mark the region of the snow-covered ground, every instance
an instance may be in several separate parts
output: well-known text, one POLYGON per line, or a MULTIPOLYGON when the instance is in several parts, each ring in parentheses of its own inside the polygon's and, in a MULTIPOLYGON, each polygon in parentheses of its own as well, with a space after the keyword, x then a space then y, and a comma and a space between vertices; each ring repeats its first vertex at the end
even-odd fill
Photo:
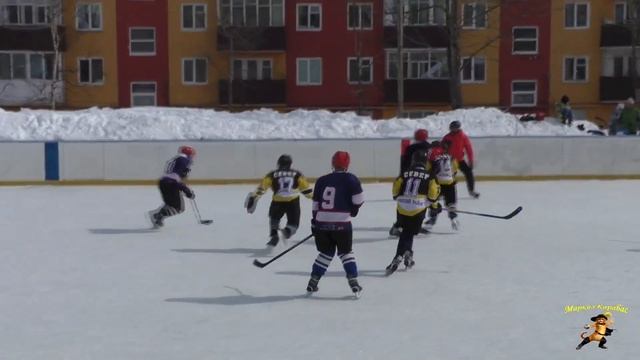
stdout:
POLYGON ((420 120, 396 119, 380 121, 351 112, 337 113, 321 110, 314 111, 298 110, 285 114, 265 109, 238 113, 190 108, 153 108, 105 109, 94 108, 80 111, 53 111, 24 109, 18 112, 0 111, 0 140, 149 140, 281 139, 352 138, 385 138, 410 137, 416 129, 422 127, 428 129, 434 138, 446 134, 450 121, 460 120, 464 129, 470 136, 534 136, 557 135, 588 135, 587 130, 596 130, 597 126, 587 121, 577 120, 571 128, 564 126, 554 119, 549 118, 543 121, 520 122, 517 117, 494 108, 477 108, 443 112, 420 120), (576 127, 581 124, 585 126, 584 132, 576 127))
MULTIPOLYGON (((365 291, 359 300, 352 300, 340 266, 335 259, 317 294, 307 299, 304 291, 316 250, 310 241, 262 270, 251 265, 266 243, 268 199, 262 199, 255 214, 247 216, 241 205, 250 186, 195 187, 202 216, 216 220, 212 226, 197 225, 190 210, 168 221, 161 231, 149 230, 143 212, 158 205, 159 195, 154 187, 0 187, 0 225, 3 231, 0 243, 0 358, 9 360, 218 359, 304 359, 491 360, 590 359, 633 359, 638 355, 637 335, 640 330, 640 289, 637 285, 640 242, 638 238, 636 203, 628 200, 640 185, 639 181, 479 183, 480 200, 461 198, 459 208, 503 214, 522 204, 524 212, 508 221, 460 215, 461 231, 453 233, 443 215, 432 233, 415 240, 416 268, 384 277, 382 272, 392 257, 397 241, 387 239, 387 230, 394 218, 394 204, 389 200, 390 184, 365 185, 366 202, 355 222, 354 247, 365 291), (614 312, 616 332, 609 339, 606 353, 591 343, 576 354, 581 329, 598 310, 564 314, 565 305, 620 304, 630 309, 627 314, 614 312)), ((309 234, 310 201, 303 200, 303 220, 297 240, 309 234)))

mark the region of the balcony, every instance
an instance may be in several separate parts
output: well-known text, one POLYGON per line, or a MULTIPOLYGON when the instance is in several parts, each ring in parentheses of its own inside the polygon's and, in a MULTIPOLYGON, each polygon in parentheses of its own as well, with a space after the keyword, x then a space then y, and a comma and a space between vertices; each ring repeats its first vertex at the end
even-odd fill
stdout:
MULTIPOLYGON (((443 26, 404 26, 404 48, 446 48, 449 43, 449 37, 446 28, 443 26)), ((384 44, 385 48, 397 48, 397 27, 384 27, 384 44)))
POLYGON ((631 46, 631 33, 628 28, 623 25, 617 24, 604 24, 601 28, 601 38, 600 47, 614 47, 631 46))
MULTIPOLYGON (((234 80, 232 85, 233 89, 232 103, 236 105, 265 104, 282 104, 286 103, 286 80, 234 80)), ((219 101, 220 105, 228 104, 228 80, 219 80, 219 101)))
MULTIPOLYGON (((0 26, 0 50, 44 51, 54 51, 50 27, 26 28, 0 26)), ((58 27, 58 32, 62 40, 60 44, 60 51, 66 51, 65 34, 65 29, 62 25, 58 27)))
MULTIPOLYGON (((424 80, 404 79, 404 101, 408 103, 450 103, 449 84, 449 79, 434 79, 424 80)), ((387 103, 392 103, 397 102, 397 80, 384 80, 384 101, 387 103)))
POLYGON ((218 27, 217 38, 217 51, 228 51, 230 47, 230 40, 233 40, 233 45, 234 51, 286 51, 286 36, 284 27, 239 27, 228 26, 224 27, 218 27))
POLYGON ((633 84, 630 77, 610 77, 600 76, 600 101, 622 101, 630 97, 635 97, 633 84))

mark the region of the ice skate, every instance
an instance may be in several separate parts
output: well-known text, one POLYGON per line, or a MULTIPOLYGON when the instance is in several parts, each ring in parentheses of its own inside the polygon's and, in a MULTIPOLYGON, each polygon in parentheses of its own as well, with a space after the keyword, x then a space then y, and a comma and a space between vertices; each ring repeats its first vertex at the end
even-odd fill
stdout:
POLYGON ((276 235, 272 235, 266 245, 270 248, 275 248, 277 245, 279 241, 279 237, 276 233, 276 235))
POLYGON ((403 257, 399 255, 392 260, 391 264, 386 267, 386 276, 388 276, 395 272, 398 268, 399 264, 402 263, 403 259, 403 257))
POLYGON ((395 225, 391 227, 389 231, 389 235, 392 237, 399 237, 401 233, 401 228, 397 227, 395 225))
POLYGON ((163 221, 162 216, 161 216, 159 211, 152 210, 154 211, 148 211, 148 217, 150 221, 153 228, 157 229, 163 226, 163 221))
POLYGON ((415 260, 414 262, 412 254, 413 255, 411 251, 406 251, 403 257, 404 263, 406 269, 411 269, 415 264, 415 260))
POLYGON ((436 217, 430 217, 423 225, 420 231, 422 233, 429 233, 432 229, 436 222, 436 217))
POLYGON ((359 284, 357 280, 357 278, 350 278, 349 280, 348 278, 348 283, 353 293, 356 298, 359 298, 363 289, 359 284))
POLYGON ((317 292, 319 290, 318 285, 320 278, 320 277, 313 275, 312 275, 308 283, 306 290, 309 293, 317 292))
POLYGON ((451 224, 452 230, 457 231, 459 230, 459 225, 460 227, 458 220, 454 218, 455 219, 451 219, 451 224))
POLYGON ((481 196, 480 195, 479 193, 474 191, 470 191, 469 194, 472 198, 477 199, 481 196))

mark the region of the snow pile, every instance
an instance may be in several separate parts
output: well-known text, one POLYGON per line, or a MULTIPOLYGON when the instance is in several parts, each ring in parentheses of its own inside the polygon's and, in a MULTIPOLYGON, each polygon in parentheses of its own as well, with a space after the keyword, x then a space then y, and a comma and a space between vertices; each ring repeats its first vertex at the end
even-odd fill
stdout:
POLYGON ((0 140, 38 141, 49 140, 205 140, 228 139, 233 140, 266 139, 365 138, 387 138, 410 137, 416 128, 427 128, 433 138, 447 133, 449 123, 454 120, 460 121, 464 130, 471 136, 530 136, 587 135, 587 131, 579 131, 576 126, 583 123, 586 130, 596 130, 596 125, 586 121, 575 121, 573 127, 569 128, 560 124, 555 120, 520 122, 517 117, 494 108, 482 108, 466 109, 444 112, 421 119, 407 119, 373 120, 369 117, 359 116, 352 112, 335 113, 324 110, 298 110, 288 113, 280 113, 267 109, 233 113, 205 109, 149 107, 124 109, 94 108, 78 111, 53 111, 24 109, 18 112, 8 112, 0 109, 0 140))

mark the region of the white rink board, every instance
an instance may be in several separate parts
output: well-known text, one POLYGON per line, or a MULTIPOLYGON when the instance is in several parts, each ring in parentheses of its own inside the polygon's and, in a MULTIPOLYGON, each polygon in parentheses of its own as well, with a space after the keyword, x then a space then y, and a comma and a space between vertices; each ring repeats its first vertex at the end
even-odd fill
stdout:
POLYGON ((24 143, 0 142, 0 180, 9 181, 40 181, 45 179, 44 143, 24 143))

